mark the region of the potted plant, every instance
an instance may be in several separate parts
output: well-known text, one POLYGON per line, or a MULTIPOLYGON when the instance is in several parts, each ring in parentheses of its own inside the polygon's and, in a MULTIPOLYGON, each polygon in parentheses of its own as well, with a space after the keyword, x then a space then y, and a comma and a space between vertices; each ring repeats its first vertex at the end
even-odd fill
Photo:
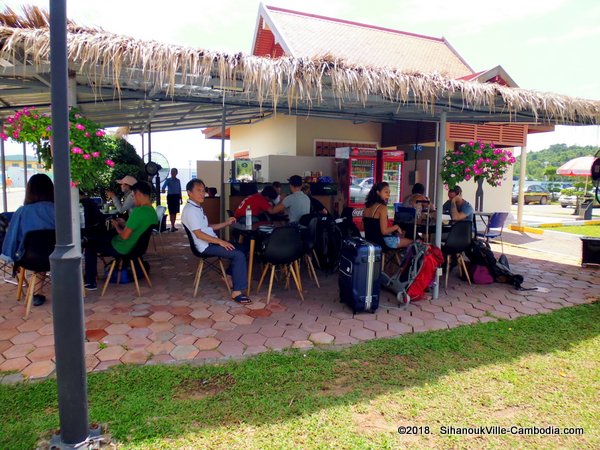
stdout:
POLYGON ((447 186, 451 188, 464 181, 474 180, 478 184, 475 209, 483 210, 483 182, 485 181, 492 186, 500 186, 510 166, 517 161, 509 149, 496 148, 494 143, 484 143, 479 140, 463 144, 453 151, 448 152, 442 163, 442 179, 447 186))

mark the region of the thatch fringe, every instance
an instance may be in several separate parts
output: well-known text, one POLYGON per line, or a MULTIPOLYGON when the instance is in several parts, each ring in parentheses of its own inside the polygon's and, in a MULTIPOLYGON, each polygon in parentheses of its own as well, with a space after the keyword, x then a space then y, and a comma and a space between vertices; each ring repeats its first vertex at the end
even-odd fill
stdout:
MULTIPOLYGON (((280 99, 285 97, 290 108, 300 104, 313 105, 329 100, 325 94, 330 90, 334 100, 340 105, 347 101, 358 101, 366 104, 371 96, 381 97, 397 104, 399 109, 404 104, 416 102, 429 112, 439 105, 455 105, 462 101, 462 108, 514 114, 528 111, 540 122, 600 124, 600 101, 596 101, 491 84, 451 79, 436 73, 409 73, 387 68, 374 68, 351 65, 330 55, 310 59, 285 57, 276 59, 261 58, 240 53, 229 54, 135 39, 106 32, 98 28, 83 28, 69 21, 68 57, 72 66, 89 77, 95 86, 111 86, 120 92, 122 82, 136 78, 148 92, 152 90, 173 96, 182 89, 209 86, 216 76, 222 88, 241 85, 248 96, 252 95, 261 105, 270 101, 275 109, 280 99)), ((38 65, 48 61, 50 47, 47 13, 29 6, 21 17, 9 9, 0 14, 0 58, 15 62, 15 54, 38 65)))

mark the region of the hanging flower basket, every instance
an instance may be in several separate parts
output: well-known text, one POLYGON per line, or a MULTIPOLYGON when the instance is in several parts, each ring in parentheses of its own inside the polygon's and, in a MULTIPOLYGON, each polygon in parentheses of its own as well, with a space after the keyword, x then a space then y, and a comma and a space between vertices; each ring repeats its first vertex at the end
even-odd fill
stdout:
MULTIPOLYGON (((93 191, 97 186, 99 177, 112 169, 114 162, 106 157, 105 132, 99 125, 81 115, 76 108, 71 108, 69 112, 69 141, 71 177, 73 185, 78 187, 85 191, 93 191)), ((24 108, 8 118, 0 136, 4 140, 11 139, 17 142, 33 144, 40 164, 48 171, 52 168, 53 158, 51 142, 52 134, 51 117, 47 114, 38 112, 33 108, 24 108)))
POLYGON ((461 182, 473 180, 476 182, 485 181, 492 186, 500 186, 510 166, 517 161, 510 150, 495 147, 493 143, 487 144, 479 140, 476 142, 472 141, 467 144, 462 144, 458 149, 448 152, 442 164, 442 170, 441 175, 444 182, 451 189, 461 182))

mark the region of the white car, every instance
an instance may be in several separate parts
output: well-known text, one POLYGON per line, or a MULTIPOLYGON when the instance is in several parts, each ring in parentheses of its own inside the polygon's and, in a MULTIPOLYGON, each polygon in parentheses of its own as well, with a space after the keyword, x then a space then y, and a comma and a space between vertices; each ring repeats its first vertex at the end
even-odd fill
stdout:
POLYGON ((577 196, 575 195, 566 195, 562 194, 564 195, 560 195, 559 200, 561 207, 565 208, 569 206, 574 207, 576 206, 577 202, 577 196))

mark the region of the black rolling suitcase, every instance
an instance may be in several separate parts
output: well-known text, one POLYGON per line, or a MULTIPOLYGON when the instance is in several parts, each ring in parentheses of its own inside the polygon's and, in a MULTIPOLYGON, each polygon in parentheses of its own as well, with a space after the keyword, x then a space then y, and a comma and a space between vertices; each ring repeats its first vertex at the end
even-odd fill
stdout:
POLYGON ((340 301, 350 306, 354 313, 365 311, 375 312, 379 305, 382 252, 381 247, 373 244, 361 238, 350 238, 343 241, 339 270, 339 281, 340 301))

